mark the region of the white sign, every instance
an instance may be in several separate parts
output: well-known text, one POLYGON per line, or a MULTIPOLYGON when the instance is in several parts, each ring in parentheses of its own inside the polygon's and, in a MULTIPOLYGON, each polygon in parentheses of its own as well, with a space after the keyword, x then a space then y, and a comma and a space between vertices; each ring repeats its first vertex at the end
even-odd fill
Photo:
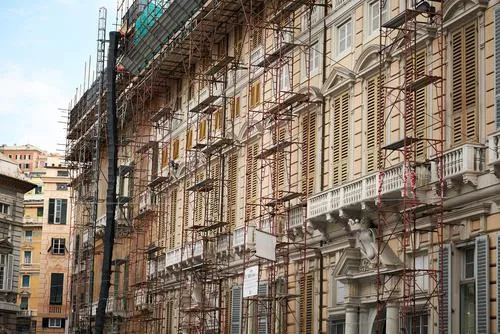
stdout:
POLYGON ((245 269, 244 276, 243 297, 244 298, 257 295, 258 293, 258 279, 259 269, 258 265, 250 267, 249 267, 245 269))
POLYGON ((276 261, 276 236, 256 229, 255 233, 256 251, 255 256, 266 259, 272 261, 276 261))

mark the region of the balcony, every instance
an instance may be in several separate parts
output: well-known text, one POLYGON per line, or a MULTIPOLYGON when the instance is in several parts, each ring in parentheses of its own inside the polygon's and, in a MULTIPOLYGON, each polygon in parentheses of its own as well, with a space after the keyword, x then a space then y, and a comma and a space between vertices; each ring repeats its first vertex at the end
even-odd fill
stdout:
POLYGON ((49 305, 49 313, 54 314, 61 314, 63 309, 61 305, 49 305))
POLYGON ((39 272, 40 270, 40 264, 26 263, 21 263, 21 266, 20 271, 23 273, 28 273, 39 272))
POLYGON ((250 250, 255 248, 255 226, 248 225, 245 231, 245 226, 242 226, 235 229, 233 233, 233 247, 237 252, 241 252, 244 250, 250 250))
POLYGON ((152 195, 151 190, 148 189, 140 194, 139 197, 139 216, 145 215, 147 213, 152 210, 152 195))
POLYGON ((500 177, 500 131, 498 131, 488 136, 488 165, 491 172, 494 172, 497 177, 500 177))
MULTIPOLYGON (((464 184, 469 183, 476 187, 478 175, 485 171, 485 146, 478 144, 466 144, 446 151, 443 156, 443 179, 450 185, 457 182, 464 184)), ((437 162, 432 162, 432 182, 438 182, 439 178, 437 162)))
POLYGON ((23 217, 23 224, 33 226, 42 226, 43 224, 43 217, 23 217))
MULTIPOLYGON (((370 202, 375 203, 378 196, 378 187, 380 180, 380 173, 376 172, 365 176, 360 179, 344 184, 340 185, 316 195, 308 199, 307 212, 307 219, 312 220, 319 219, 322 215, 334 213, 341 216, 343 210, 348 209, 361 210, 365 204, 370 202)), ((404 165, 400 164, 389 168, 384 173, 384 177, 381 192, 382 197, 393 196, 403 190, 404 186, 403 175, 404 177, 404 165)), ((429 183, 430 179, 429 171, 426 166, 417 166, 416 171, 417 187, 423 186, 429 183)))
POLYGON ((295 207, 290 210, 289 217, 289 227, 288 225, 289 230, 293 231, 294 232, 302 232, 302 230, 304 226, 304 216, 303 207, 295 207))
POLYGON ((166 258, 165 267, 168 269, 175 269, 179 267, 180 267, 181 260, 182 256, 182 247, 178 247, 174 249, 166 252, 166 258))
POLYGON ((217 237, 216 253, 219 254, 223 255, 227 255, 229 253, 230 241, 230 235, 228 234, 222 234, 217 237))
POLYGON ((20 318, 28 318, 35 317, 36 315, 36 311, 32 310, 21 310, 17 312, 17 317, 20 318))

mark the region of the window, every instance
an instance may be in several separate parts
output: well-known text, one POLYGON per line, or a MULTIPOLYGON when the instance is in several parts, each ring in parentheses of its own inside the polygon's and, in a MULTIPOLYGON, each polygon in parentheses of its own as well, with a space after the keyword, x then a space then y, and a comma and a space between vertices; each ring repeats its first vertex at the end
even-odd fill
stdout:
POLYGON ((35 189, 35 194, 42 194, 42 191, 43 189, 41 185, 37 185, 35 189))
POLYGON ((338 42, 337 47, 337 54, 342 54, 351 48, 352 42, 352 22, 353 21, 349 20, 340 25, 337 29, 337 38, 338 42))
POLYGON ((9 214, 9 207, 10 207, 9 205, 4 203, 0 203, 0 214, 9 214))
POLYGON ((475 251, 474 247, 468 247, 463 250, 461 254, 462 256, 462 269, 461 267, 462 278, 460 284, 460 333, 464 334, 475 333, 476 312, 475 276, 475 251))
POLYGON ((51 276, 50 300, 50 305, 62 305, 63 287, 64 278, 64 274, 62 273, 52 273, 51 276))
POLYGON ((302 19, 302 30, 305 31, 311 28, 317 23, 319 22, 322 17, 323 12, 324 10, 324 6, 318 5, 325 3, 323 2, 325 1, 321 0, 316 2, 317 5, 313 6, 311 10, 306 12, 303 16, 302 19), (310 27, 309 25, 310 22, 310 27))
POLYGON ((44 212, 44 208, 43 207, 39 207, 38 209, 37 207, 37 217, 43 217, 44 212))
MULTIPOLYGON (((370 33, 374 33, 379 29, 380 25, 380 5, 379 1, 376 1, 369 4, 369 31, 370 33)), ((382 10, 382 22, 385 22, 387 19, 387 2, 389 1, 384 0, 384 2, 382 10)))
POLYGON ((169 145, 165 144, 162 146, 161 157, 161 168, 165 168, 168 164, 169 160, 168 153, 168 146, 169 145))
POLYGON ((377 119, 379 106, 381 98, 379 88, 381 81, 379 76, 375 76, 367 80, 367 93, 366 120, 366 147, 365 151, 366 163, 366 172, 373 172, 377 167, 378 158, 377 155, 377 145, 378 135, 382 136, 381 142, 384 143, 384 133, 377 134, 377 119))
POLYGON ((313 293, 314 289, 313 284, 313 275, 307 275, 306 277, 302 277, 299 282, 300 292, 299 303, 300 301, 300 333, 313 333, 313 318, 314 310, 313 293))
POLYGON ((24 264, 31 264, 32 262, 32 255, 31 251, 24 251, 24 264))
POLYGON ((279 85, 278 91, 290 91, 290 73, 288 64, 285 64, 280 68, 279 85))
POLYGON ((452 45, 451 49, 452 57, 452 119, 452 140, 453 144, 460 144, 466 141, 478 142, 478 125, 477 94, 477 74, 478 70, 477 61, 477 51, 478 47, 477 38, 477 29, 476 22, 465 26, 452 33, 452 45))
POLYGON ((256 106, 260 103, 260 97, 261 93, 260 88, 261 84, 259 79, 251 84, 250 91, 250 99, 249 103, 251 108, 255 107, 256 106))
POLYGON ((23 275, 22 278, 22 287, 25 288, 29 288, 30 284, 30 275, 23 275))
POLYGON ((20 309, 23 310, 27 310, 28 308, 28 297, 21 297, 20 304, 20 309))
MULTIPOLYGON (((310 52, 310 60, 309 58, 310 66, 309 73, 314 73, 319 70, 321 61, 321 55, 319 47, 319 42, 316 42, 311 45, 310 52)), ((307 69, 306 72, 307 74, 307 69)))
POLYGON ((0 290, 11 290, 12 288, 12 280, 14 272, 13 271, 13 255, 11 254, 0 254, 0 290))
POLYGON ((416 291, 418 292, 427 291, 429 287, 429 284, 428 273, 425 271, 429 269, 428 265, 428 255, 426 254, 424 255, 415 256, 415 269, 421 271, 416 272, 416 291))
POLYGON ((341 281, 336 280, 336 304, 339 305, 344 304, 345 294, 345 287, 344 283, 340 282, 341 281))
POLYGON ((25 241, 31 243, 32 241, 33 231, 25 231, 25 235, 24 237, 25 241))
POLYGON ((62 319, 58 318, 49 318, 48 327, 51 328, 61 328, 62 326, 62 319))
POLYGON ((56 186, 56 190, 61 191, 67 191, 68 185, 65 183, 57 183, 56 186))
POLYGON ((420 312, 416 313, 411 313, 407 315, 407 327, 409 331, 409 333, 416 334, 427 334, 428 332, 428 318, 429 316, 427 312, 420 312))
POLYGON ((69 172, 66 170, 58 170, 57 172, 57 176, 60 176, 65 177, 69 176, 69 172))
POLYGON ((222 128, 223 120, 223 111, 221 107, 220 107, 214 112, 213 117, 213 131, 215 131, 215 132, 221 129, 222 128))
POLYGON ((227 221, 230 227, 230 230, 233 231, 236 225, 237 202, 238 192, 238 154, 231 154, 228 159, 228 185, 227 202, 228 200, 227 209, 227 221))
POLYGON ((49 212, 48 223, 51 224, 66 224, 67 208, 67 199, 49 199, 49 212))
POLYGON ((52 254, 59 255, 64 255, 65 253, 65 239, 61 238, 52 238, 52 247, 51 245, 52 250, 52 254))
POLYGON ((345 320, 343 319, 336 319, 331 316, 330 315, 329 321, 329 325, 328 334, 344 334, 345 332, 345 320))

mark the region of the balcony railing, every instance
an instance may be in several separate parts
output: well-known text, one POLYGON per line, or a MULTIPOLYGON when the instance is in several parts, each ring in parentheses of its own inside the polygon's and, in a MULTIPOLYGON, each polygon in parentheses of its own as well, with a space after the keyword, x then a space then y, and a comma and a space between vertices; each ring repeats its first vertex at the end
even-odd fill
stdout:
MULTIPOLYGON (((464 145, 451 149, 445 152, 443 158, 443 179, 448 180, 462 178, 464 182, 470 182, 476 185, 477 179, 477 175, 485 171, 485 159, 484 155, 485 151, 485 146, 478 144, 464 144, 464 145)), ((437 163, 435 161, 432 165, 432 181, 435 182, 439 181, 438 167, 437 163)))
POLYGON ((250 225, 246 227, 246 234, 245 232, 245 226, 242 226, 235 229, 233 233, 233 246, 236 250, 251 249, 255 246, 255 227, 250 225))
MULTIPOLYGON (((380 180, 380 173, 376 172, 368 175, 357 180, 344 184, 335 187, 311 197, 308 201, 307 212, 307 219, 313 219, 328 213, 337 212, 342 209, 358 205, 364 202, 375 201, 378 195, 378 187, 380 180)), ((404 187, 404 165, 400 164, 389 168, 384 171, 381 195, 402 191, 404 187)), ((430 177, 428 168, 424 166, 417 166, 415 171, 417 183, 419 187, 429 183, 430 177)))
POLYGON ((496 131, 498 132, 492 134, 488 136, 488 149, 487 153, 488 157, 488 164, 494 167, 496 166, 500 166, 500 131, 496 131))
POLYGON ((43 225, 43 217, 23 217, 23 223, 27 225, 43 225))
POLYGON ((180 264, 181 260, 182 252, 182 247, 178 247, 174 249, 166 252, 166 268, 170 268, 180 264))
POLYGON ((58 313, 58 314, 62 313, 62 306, 58 305, 49 305, 49 313, 58 313))
POLYGON ((24 318, 28 318, 36 316, 36 312, 33 310, 21 310, 17 312, 17 317, 24 318))
POLYGON ((291 210, 289 216, 289 228, 292 229, 300 229, 302 228, 304 223, 304 219, 303 208, 301 207, 296 207, 291 210))

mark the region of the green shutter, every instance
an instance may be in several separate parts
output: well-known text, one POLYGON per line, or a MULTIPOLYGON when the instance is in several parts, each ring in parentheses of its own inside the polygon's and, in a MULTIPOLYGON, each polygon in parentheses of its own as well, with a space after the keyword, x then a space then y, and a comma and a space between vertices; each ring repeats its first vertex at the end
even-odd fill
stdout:
POLYGON ((475 240, 475 246, 476 250, 475 255, 476 257, 475 261, 476 269, 475 267, 476 275, 476 314, 477 317, 476 322, 476 333, 489 333, 489 309, 490 305, 489 300, 489 256, 489 240, 487 235, 477 236, 475 240))
POLYGON ((236 286, 232 288, 232 297, 231 304, 232 308, 231 313, 231 329, 230 334, 240 334, 241 329, 242 311, 242 286, 236 286))

